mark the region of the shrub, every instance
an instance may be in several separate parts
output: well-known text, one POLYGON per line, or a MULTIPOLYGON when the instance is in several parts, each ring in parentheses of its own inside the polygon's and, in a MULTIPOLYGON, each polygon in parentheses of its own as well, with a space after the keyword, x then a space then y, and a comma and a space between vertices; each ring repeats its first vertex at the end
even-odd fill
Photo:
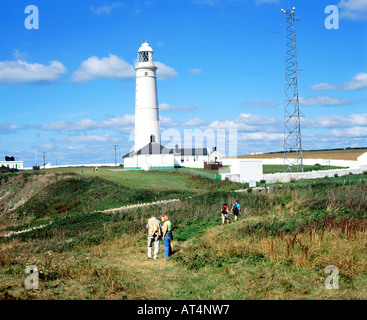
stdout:
POLYGON ((3 165, 0 168, 0 173, 9 173, 18 172, 19 170, 14 168, 10 168, 3 165))

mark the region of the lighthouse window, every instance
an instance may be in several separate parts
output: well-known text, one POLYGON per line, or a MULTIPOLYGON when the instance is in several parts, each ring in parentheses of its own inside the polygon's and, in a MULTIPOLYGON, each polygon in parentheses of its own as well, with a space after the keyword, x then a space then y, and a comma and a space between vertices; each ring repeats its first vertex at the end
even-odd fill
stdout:
POLYGON ((145 76, 148 76, 148 72, 145 72, 145 76))
POLYGON ((149 52, 139 52, 139 62, 149 62, 149 52))

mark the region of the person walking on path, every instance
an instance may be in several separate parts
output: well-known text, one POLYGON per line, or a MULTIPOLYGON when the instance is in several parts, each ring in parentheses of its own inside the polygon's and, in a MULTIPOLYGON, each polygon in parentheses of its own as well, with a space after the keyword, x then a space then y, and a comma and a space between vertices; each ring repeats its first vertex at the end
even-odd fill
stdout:
POLYGON ((232 209, 233 210, 231 210, 234 215, 235 219, 235 223, 237 221, 238 217, 239 214, 241 210, 239 202, 239 200, 237 199, 235 204, 233 204, 232 209))
POLYGON ((172 253, 171 242, 173 240, 172 233, 172 223, 167 216, 163 216, 161 220, 162 220, 163 226, 162 231, 163 229, 163 241, 165 250, 164 254, 164 258, 165 258, 169 257, 172 253))
POLYGON ((155 214, 154 213, 150 219, 149 219, 147 224, 146 227, 148 230, 148 258, 151 259, 152 257, 152 245, 154 241, 154 259, 158 259, 159 247, 159 241, 162 234, 162 227, 161 223, 157 218, 155 214))
POLYGON ((228 225, 229 223, 229 214, 230 214, 227 203, 224 203, 222 206, 221 213, 222 221, 222 225, 226 224, 225 223, 225 219, 227 222, 228 225))

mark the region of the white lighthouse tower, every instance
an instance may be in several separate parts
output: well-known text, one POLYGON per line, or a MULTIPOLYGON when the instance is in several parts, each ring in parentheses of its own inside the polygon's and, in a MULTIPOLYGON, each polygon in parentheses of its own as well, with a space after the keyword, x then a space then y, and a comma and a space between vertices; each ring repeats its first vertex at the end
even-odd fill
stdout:
POLYGON ((204 168, 204 163, 208 162, 212 159, 221 159, 221 156, 216 151, 210 155, 209 148, 180 148, 177 144, 174 149, 167 148, 161 145, 157 92, 156 77, 156 72, 157 68, 154 64, 153 57, 154 52, 148 43, 144 42, 138 50, 138 60, 135 67, 136 73, 136 92, 135 115, 135 137, 134 150, 123 156, 124 169, 146 170, 167 169, 175 168, 183 166, 190 167, 204 168))
POLYGON ((151 142, 155 142, 160 144, 160 129, 159 122, 158 101, 157 96, 156 73, 157 68, 154 64, 153 59, 154 51, 145 41, 138 50, 138 61, 135 68, 136 72, 136 92, 135 115, 135 138, 134 151, 137 151, 151 142))

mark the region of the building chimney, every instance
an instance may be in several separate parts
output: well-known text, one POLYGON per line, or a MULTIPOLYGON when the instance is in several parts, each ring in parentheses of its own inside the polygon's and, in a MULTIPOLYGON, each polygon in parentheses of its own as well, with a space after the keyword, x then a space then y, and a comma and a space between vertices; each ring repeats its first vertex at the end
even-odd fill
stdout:
POLYGON ((152 142, 150 143, 155 142, 155 136, 153 135, 150 136, 150 142, 152 142))

